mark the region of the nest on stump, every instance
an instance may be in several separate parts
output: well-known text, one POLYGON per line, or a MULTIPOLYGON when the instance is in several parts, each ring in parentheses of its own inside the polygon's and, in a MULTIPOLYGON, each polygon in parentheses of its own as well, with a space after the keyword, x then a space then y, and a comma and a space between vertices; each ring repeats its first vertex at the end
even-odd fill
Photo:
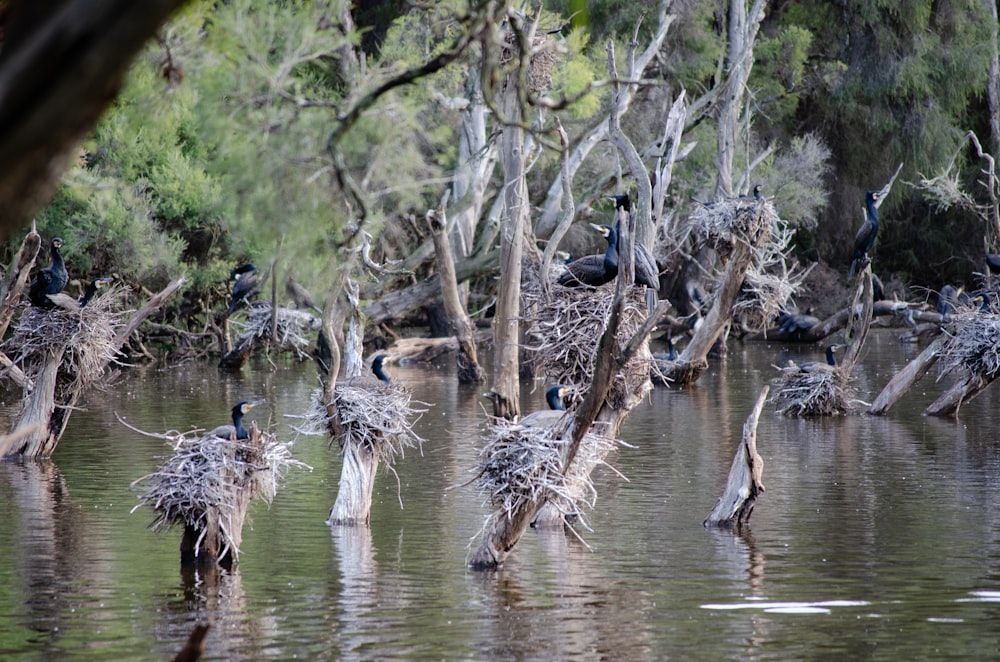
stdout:
POLYGON ((309 358, 309 350, 314 342, 307 337, 307 333, 317 331, 321 326, 321 320, 307 312, 281 307, 277 307, 276 337, 273 342, 271 338, 272 314, 271 302, 266 301, 257 301, 249 304, 247 319, 241 322, 233 321, 233 325, 240 331, 234 343, 235 348, 249 345, 271 345, 296 352, 299 358, 309 358))
POLYGON ((939 378, 957 369, 963 369, 972 374, 992 379, 1000 372, 1000 315, 990 312, 966 309, 951 315, 950 334, 940 351, 938 360, 939 378))
POLYGON ((698 206, 690 217, 690 222, 695 233, 700 239, 715 249, 723 261, 727 260, 737 242, 746 243, 753 247, 760 247, 768 240, 772 227, 777 227, 780 220, 772 204, 768 201, 751 198, 739 198, 732 200, 724 201, 698 206))
POLYGON ((775 381, 776 388, 770 400, 776 404, 776 410, 779 415, 801 417, 845 414, 851 409, 852 391, 847 382, 847 376, 839 368, 825 364, 812 364, 811 368, 806 370, 799 366, 780 368, 783 375, 775 381))
POLYGON ((149 528, 158 532, 179 524, 200 532, 194 551, 197 557, 207 534, 216 526, 224 544, 218 558, 230 555, 238 558, 246 505, 255 498, 270 504, 276 494, 280 481, 289 467, 311 468, 292 457, 288 444, 279 442, 273 433, 260 431, 254 422, 249 429, 249 439, 239 440, 173 432, 156 436, 169 440, 174 454, 154 472, 132 482, 133 489, 143 488, 139 504, 132 508, 132 513, 146 504, 157 513, 149 528))
POLYGON ((597 434, 592 430, 584 436, 568 472, 563 473, 563 455, 570 440, 562 438, 566 426, 558 424, 541 427, 529 427, 495 418, 488 430, 484 447, 480 451, 479 471, 476 481, 480 492, 493 510, 484 527, 488 527, 493 519, 502 516, 510 517, 513 512, 526 504, 550 502, 566 516, 582 516, 583 505, 594 506, 597 495, 590 478, 590 468, 597 463, 608 465, 602 460, 619 442, 609 437, 597 434))
MULTIPOLYGON (((528 345, 526 349, 549 383, 576 386, 578 397, 588 389, 593 376, 598 344, 607 324, 614 295, 614 287, 584 287, 572 288, 553 286, 546 291, 536 279, 527 278, 522 292, 524 314, 530 325, 527 331, 528 345)), ((614 379, 607 398, 608 405, 619 410, 626 406, 631 394, 637 392, 649 378, 651 362, 648 353, 636 352, 614 379)), ((622 345, 631 338, 647 318, 647 310, 642 288, 633 286, 628 288, 624 309, 616 340, 622 345)))
MULTIPOLYGON (((334 397, 340 432, 339 440, 341 451, 349 446, 366 449, 378 460, 391 467, 397 456, 403 457, 406 448, 421 448, 424 441, 412 427, 426 409, 415 409, 412 404, 411 394, 408 390, 396 384, 367 377, 356 377, 337 381, 334 397)), ((298 433, 309 435, 329 435, 331 428, 322 389, 317 389, 312 395, 310 407, 303 417, 303 425, 295 429, 298 433)))
POLYGON ((62 353, 60 372, 68 377, 77 390, 95 383, 104 375, 106 367, 119 356, 115 341, 117 333, 126 323, 131 311, 121 310, 129 289, 120 287, 113 287, 81 308, 70 296, 61 297, 65 304, 51 308, 25 306, 13 328, 12 335, 2 346, 4 350, 29 378, 33 378, 41 367, 54 355, 62 353))
MULTIPOLYGON (((529 91, 536 94, 549 89, 552 84, 552 71, 561 58, 556 42, 546 33, 536 34, 531 45, 530 60, 526 77, 529 91)), ((519 57, 519 37, 513 30, 508 30, 503 33, 503 45, 499 58, 499 65, 504 68, 519 57)))

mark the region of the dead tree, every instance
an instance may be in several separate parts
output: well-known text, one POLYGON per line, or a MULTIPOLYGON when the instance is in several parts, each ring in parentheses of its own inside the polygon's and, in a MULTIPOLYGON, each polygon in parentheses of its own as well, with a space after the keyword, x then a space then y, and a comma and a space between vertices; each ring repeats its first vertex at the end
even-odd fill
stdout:
POLYGON ((901 370, 897 372, 872 403, 868 411, 871 415, 883 415, 918 381, 937 363, 942 348, 948 336, 939 336, 901 370))
POLYGON ((763 461, 757 451, 756 442, 757 424, 767 398, 769 387, 764 385, 754 406, 744 425, 742 439, 734 457, 723 494, 703 524, 726 528, 738 528, 748 524, 759 495, 765 491, 762 481, 763 461))
POLYGON ((447 235, 447 223, 445 215, 445 200, 438 209, 427 211, 427 219, 434 240, 437 266, 440 279, 442 297, 446 314, 459 347, 456 357, 458 379, 462 383, 479 383, 485 380, 484 372, 478 362, 474 331, 472 324, 462 304, 455 273, 453 257, 447 235))
POLYGON ((119 308, 123 296, 121 290, 113 291, 74 311, 61 308, 43 309, 32 306, 25 309, 9 342, 19 353, 17 362, 28 367, 25 371, 34 386, 24 394, 16 428, 33 425, 37 431, 12 448, 8 454, 29 458, 42 458, 51 456, 66 428, 71 413, 80 395, 101 378, 107 366, 119 356, 123 346, 142 321, 183 285, 186 280, 178 279, 170 284, 126 320, 119 308))

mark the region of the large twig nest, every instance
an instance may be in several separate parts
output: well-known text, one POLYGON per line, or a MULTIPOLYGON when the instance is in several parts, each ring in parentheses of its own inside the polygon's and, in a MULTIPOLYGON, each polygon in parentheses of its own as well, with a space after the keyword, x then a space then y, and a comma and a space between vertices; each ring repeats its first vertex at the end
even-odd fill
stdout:
MULTIPOLYGON (((334 398, 341 435, 339 440, 341 451, 349 446, 368 450, 378 460, 391 467, 397 456, 403 457, 406 448, 421 448, 424 440, 414 431, 413 426, 425 410, 413 408, 410 391, 396 384, 366 377, 339 380, 336 385, 334 398)), ((306 435, 328 435, 331 428, 322 389, 317 389, 313 394, 310 407, 304 416, 303 425, 295 430, 306 435)))
POLYGON ((723 260, 727 258, 736 242, 742 242, 754 247, 761 246, 767 239, 771 229, 781 222, 771 202, 749 198, 738 199, 697 206, 690 218, 692 228, 698 237, 717 251, 723 260))
MULTIPOLYGON (((276 337, 274 343, 277 347, 293 350, 302 358, 307 358, 313 342, 308 336, 313 335, 321 326, 321 320, 305 311, 290 309, 278 306, 277 310, 276 337)), ((234 344, 239 348, 247 343, 271 344, 272 310, 271 302, 265 301, 257 301, 249 304, 249 311, 246 321, 232 323, 240 332, 234 344)))
POLYGON ((219 559, 230 553, 237 559, 244 515, 243 505, 257 498, 270 505, 276 493, 281 479, 289 467, 310 468, 292 457, 288 444, 279 442, 273 433, 259 430, 255 422, 251 427, 249 438, 244 440, 223 439, 218 437, 173 432, 158 436, 170 441, 174 454, 154 472, 133 482, 131 487, 145 486, 138 505, 131 512, 146 504, 157 513, 150 527, 158 532, 179 524, 201 532, 195 551, 196 556, 211 523, 216 523, 225 543, 219 559))
POLYGON ((993 378, 1000 370, 1000 315, 983 311, 962 311, 951 316, 950 335, 940 351, 938 360, 939 374, 942 376, 957 369, 964 369, 972 374, 993 378))
POLYGON ((494 418, 488 430, 485 445, 481 450, 477 482, 480 492, 494 511, 490 518, 510 515, 526 504, 550 502, 566 516, 582 516, 582 509, 586 504, 592 508, 596 499, 596 493, 590 479, 590 469, 597 463, 605 464, 604 459, 617 443, 615 439, 592 432, 585 434, 570 470, 564 474, 562 469, 565 447, 571 442, 561 437, 566 425, 553 425, 542 427, 529 427, 494 418))
MULTIPOLYGON (((529 352, 549 383, 575 385, 577 394, 585 393, 590 384, 594 371, 598 342, 607 325, 614 294, 614 286, 567 288, 553 285, 547 292, 536 280, 527 279, 522 293, 525 315, 531 324, 527 331, 529 352)), ((608 405, 620 410, 629 399, 629 394, 637 391, 648 378, 651 364, 648 353, 637 352, 615 377, 607 399, 608 405)), ((629 287, 623 314, 616 340, 621 346, 632 337, 646 319, 647 309, 641 287, 629 287)))
MULTIPOLYGON (((551 72, 561 57, 555 41, 547 34, 536 34, 530 47, 530 59, 526 75, 529 91, 536 94, 550 88, 552 83, 551 72)), ((519 57, 519 35, 512 30, 506 30, 503 34, 504 45, 500 53, 499 62, 501 67, 506 66, 519 57)))
POLYGON ((131 311, 122 310, 128 288, 115 287, 91 300, 87 306, 80 308, 68 296, 66 307, 42 308, 27 305, 19 317, 10 338, 3 344, 3 348, 30 378, 55 353, 63 353, 61 370, 72 377, 79 387, 94 383, 103 375, 106 366, 116 359, 118 353, 114 341, 119 330, 124 326, 131 311))
POLYGON ((845 414, 851 409, 852 393, 845 373, 836 367, 823 364, 813 364, 809 370, 796 367, 781 368, 783 375, 775 382, 777 387, 771 399, 776 405, 776 412, 781 415, 801 417, 845 414))

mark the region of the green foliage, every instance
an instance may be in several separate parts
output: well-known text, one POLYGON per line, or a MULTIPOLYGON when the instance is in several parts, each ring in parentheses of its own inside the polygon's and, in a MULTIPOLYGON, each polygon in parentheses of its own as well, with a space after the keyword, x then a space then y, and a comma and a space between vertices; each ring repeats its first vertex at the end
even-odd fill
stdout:
MULTIPOLYGON (((560 96, 564 98, 576 98, 592 83, 606 77, 606 56, 602 50, 593 49, 588 58, 588 46, 589 36, 585 29, 572 30, 565 38, 565 45, 567 52, 563 60, 553 71, 553 96, 560 96)), ((602 99, 599 92, 590 92, 577 99, 569 107, 568 111, 573 118, 581 119, 591 117, 601 109, 602 99)))
POLYGON ((784 124, 797 110, 801 97, 807 90, 803 84, 809 51, 814 37, 809 30, 794 25, 782 28, 774 38, 761 38, 754 50, 755 62, 749 83, 754 95, 754 106, 766 119, 769 124, 784 124))

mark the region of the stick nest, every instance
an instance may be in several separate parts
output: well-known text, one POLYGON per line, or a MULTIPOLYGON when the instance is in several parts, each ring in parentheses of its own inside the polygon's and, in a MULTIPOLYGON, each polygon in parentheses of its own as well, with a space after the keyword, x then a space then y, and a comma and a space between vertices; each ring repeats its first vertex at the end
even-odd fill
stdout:
MULTIPOLYGON (((321 319, 303 311, 285 308, 279 306, 277 310, 276 339, 273 344, 280 348, 295 351, 299 358, 308 358, 308 351, 314 342, 305 336, 311 332, 317 331, 321 326, 321 319)), ((239 348, 249 343, 265 345, 271 344, 272 307, 269 301, 257 301, 250 304, 248 316, 244 322, 232 322, 241 331, 234 344, 239 348)))
POLYGON ((780 220, 772 204, 765 200, 758 200, 751 198, 740 198, 734 200, 724 201, 698 206, 690 218, 691 225, 698 237, 716 250, 724 260, 730 254, 736 242, 743 242, 755 247, 761 246, 768 238, 772 227, 777 225, 780 220))
MULTIPOLYGON (((614 287, 586 287, 570 288, 553 286, 546 292, 537 281, 528 278, 522 293, 525 313, 531 324, 527 333, 529 341, 528 351, 548 382, 576 386, 577 393, 585 393, 593 377, 598 342, 606 327, 614 294, 614 287)), ((607 398, 608 405, 619 410, 625 408, 631 393, 638 392, 649 377, 651 362, 648 352, 636 352, 623 369, 616 374, 607 398)), ((646 319, 647 309, 641 287, 629 287, 617 338, 618 344, 624 344, 631 338, 646 319)))
MULTIPOLYGON (((334 399, 341 432, 339 441, 341 452, 349 445, 366 449, 378 460, 391 467, 397 457, 403 457, 406 448, 422 447, 423 440, 412 427, 426 409, 415 409, 412 405, 410 391, 398 385, 367 377, 357 377, 352 379, 337 380, 334 399)), ((331 428, 321 388, 313 392, 310 408, 303 417, 304 425, 295 429, 300 433, 310 435, 329 434, 331 428)))
POLYGON ((270 504, 288 467, 310 468, 292 457, 288 444, 282 443, 270 432, 261 432, 253 422, 248 440, 236 440, 172 432, 160 436, 172 443, 173 455, 154 472, 133 482, 132 487, 146 486, 139 498, 141 503, 133 508, 132 512, 144 505, 150 506, 157 514, 149 528, 159 532, 178 524, 201 531, 195 550, 198 555, 210 522, 218 522, 225 546, 219 558, 230 552, 237 559, 246 504, 256 498, 270 504))
POLYGON ((118 331, 124 326, 131 311, 122 310, 128 288, 113 287, 106 292, 94 298, 83 308, 67 309, 76 302, 67 296, 67 307, 42 308, 28 305, 24 308, 15 325, 11 336, 2 346, 5 352, 32 378, 51 355, 62 354, 61 371, 69 376, 79 388, 95 383, 104 373, 106 366, 116 359, 118 352, 115 341, 118 331))
POLYGON ((820 364, 809 371, 803 371, 797 367, 781 368, 783 376, 774 381, 777 387, 771 399, 776 405, 776 410, 779 415, 799 417, 838 415, 846 413, 850 410, 852 393, 844 372, 836 367, 820 364))
POLYGON ((951 316, 951 326, 952 332, 940 351, 938 363, 940 377, 960 367, 972 374, 979 375, 992 379, 1000 370, 1000 314, 969 310, 959 312, 951 316))
POLYGON ((486 443, 480 452, 479 472, 477 482, 480 492, 495 512, 491 517, 510 516, 516 510, 528 503, 543 504, 546 500, 554 504, 563 514, 580 516, 584 505, 595 506, 596 494, 590 479, 590 469, 597 463, 606 464, 603 459, 616 445, 616 440, 590 431, 585 435, 569 470, 564 474, 562 469, 564 448, 571 442, 561 438, 565 425, 556 424, 544 427, 527 427, 500 419, 494 419, 487 432, 486 443))
MULTIPOLYGON (((561 58, 555 40, 546 34, 536 34, 532 43, 527 75, 528 90, 535 94, 542 92, 550 88, 552 84, 551 72, 561 58)), ((504 67, 519 58, 519 36, 512 30, 506 30, 503 35, 503 45, 499 58, 499 66, 504 67)))

